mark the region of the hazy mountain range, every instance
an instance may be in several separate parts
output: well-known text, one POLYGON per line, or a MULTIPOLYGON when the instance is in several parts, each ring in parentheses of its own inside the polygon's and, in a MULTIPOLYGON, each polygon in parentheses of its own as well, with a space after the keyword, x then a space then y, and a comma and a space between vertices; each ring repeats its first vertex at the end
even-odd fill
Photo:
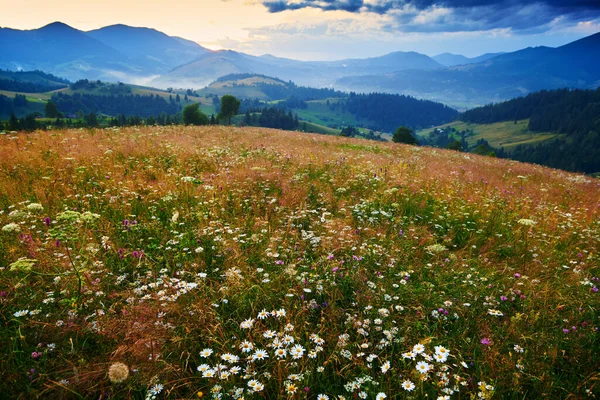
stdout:
POLYGON ((510 53, 492 53, 473 58, 446 53, 431 57, 415 52, 396 52, 373 58, 310 62, 276 57, 271 55, 255 56, 229 50, 211 51, 191 41, 167 35, 153 29, 114 25, 87 32, 80 31, 58 21, 38 29, 24 31, 0 27, 0 68, 14 70, 41 70, 73 80, 85 78, 148 84, 159 87, 202 88, 222 76, 233 73, 255 73, 293 81, 300 85, 366 92, 374 91, 409 94, 417 97, 435 100, 463 108, 469 106, 503 100, 538 90, 564 87, 593 88, 600 86, 600 33, 558 48, 541 47, 529 48, 510 53))

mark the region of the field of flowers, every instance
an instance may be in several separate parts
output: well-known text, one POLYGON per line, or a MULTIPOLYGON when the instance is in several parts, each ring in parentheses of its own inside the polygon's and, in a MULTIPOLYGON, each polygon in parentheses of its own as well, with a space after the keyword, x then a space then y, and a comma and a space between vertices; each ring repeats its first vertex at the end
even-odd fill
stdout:
POLYGON ((223 399, 364 399, 581 398, 600 394, 600 292, 600 180, 541 167, 448 151, 256 128, 180 127, 74 130, 0 136, 0 357, 1 398, 102 399, 206 398, 223 399))

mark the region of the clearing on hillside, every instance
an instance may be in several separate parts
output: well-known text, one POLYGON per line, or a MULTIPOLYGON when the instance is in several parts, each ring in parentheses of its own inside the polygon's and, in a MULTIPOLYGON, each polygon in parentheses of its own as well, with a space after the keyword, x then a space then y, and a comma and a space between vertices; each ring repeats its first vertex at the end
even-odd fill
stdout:
MULTIPOLYGON (((457 121, 431 128, 421 130, 416 133, 419 136, 427 137, 430 133, 436 129, 443 129, 447 127, 451 127, 455 128, 457 132, 471 130, 473 133, 465 137, 467 143, 471 146, 475 145, 479 139, 485 139, 493 148, 504 148, 508 151, 519 145, 534 145, 559 136, 558 134, 547 132, 533 132, 528 129, 528 124, 529 120, 521 120, 514 122, 515 121, 493 123, 489 124, 479 124, 457 121)), ((456 135, 455 138, 460 140, 460 136, 456 135)))

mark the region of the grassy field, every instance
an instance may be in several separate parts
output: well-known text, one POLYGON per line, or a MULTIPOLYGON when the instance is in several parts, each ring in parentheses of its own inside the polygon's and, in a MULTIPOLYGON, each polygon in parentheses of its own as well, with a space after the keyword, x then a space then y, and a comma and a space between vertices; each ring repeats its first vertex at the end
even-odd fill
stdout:
MULTIPOLYGON (((328 126, 332 125, 337 126, 346 126, 350 125, 355 126, 359 123, 352 114, 347 112, 332 110, 327 104, 327 100, 317 100, 313 101, 307 101, 307 109, 294 109, 293 111, 299 115, 300 119, 321 125, 328 126)), ((329 99, 330 103, 338 101, 338 99, 329 99)))
POLYGON ((534 144, 554 138, 558 134, 539 132, 533 132, 528 129, 528 120, 519 120, 515 125, 514 121, 489 124, 474 124, 461 121, 456 121, 433 128, 425 129, 415 133, 419 136, 427 136, 434 128, 444 128, 449 126, 453 127, 458 131, 469 129, 474 130, 474 135, 466 137, 466 139, 469 145, 474 145, 478 140, 483 139, 487 140, 492 147, 498 148, 503 147, 509 151, 513 148, 521 144, 534 144))
POLYGON ((600 395, 599 281, 600 271, 600 187, 595 179, 536 166, 456 152, 329 136, 255 128, 173 126, 99 130, 83 129, 0 136, 0 343, 3 398, 98 399, 360 399, 489 399, 582 398, 600 395))
POLYGON ((339 135, 341 131, 340 129, 336 129, 306 121, 301 121, 300 124, 300 129, 304 129, 304 125, 306 122, 306 132, 333 135, 339 135))

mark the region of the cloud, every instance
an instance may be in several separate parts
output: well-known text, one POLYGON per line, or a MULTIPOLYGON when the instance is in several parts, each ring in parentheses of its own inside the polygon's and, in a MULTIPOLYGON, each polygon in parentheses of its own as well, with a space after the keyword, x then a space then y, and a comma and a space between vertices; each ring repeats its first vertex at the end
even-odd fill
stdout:
POLYGON ((498 1, 480 0, 262 0, 262 3, 270 13, 276 13, 306 9, 315 9, 325 11, 340 11, 353 14, 378 15, 384 20, 384 30, 399 32, 463 32, 486 31, 497 29, 506 29, 523 34, 539 33, 553 29, 559 24, 564 27, 595 20, 600 18, 600 1, 596 0, 502 0, 498 1))

